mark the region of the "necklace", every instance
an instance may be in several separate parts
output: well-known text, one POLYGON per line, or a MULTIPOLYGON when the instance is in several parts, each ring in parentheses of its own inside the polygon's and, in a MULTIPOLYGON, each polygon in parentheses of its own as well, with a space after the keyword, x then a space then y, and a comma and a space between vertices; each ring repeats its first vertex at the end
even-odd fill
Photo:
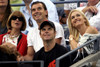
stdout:
POLYGON ((21 34, 15 35, 10 35, 9 33, 9 38, 12 39, 13 39, 19 36, 21 34))

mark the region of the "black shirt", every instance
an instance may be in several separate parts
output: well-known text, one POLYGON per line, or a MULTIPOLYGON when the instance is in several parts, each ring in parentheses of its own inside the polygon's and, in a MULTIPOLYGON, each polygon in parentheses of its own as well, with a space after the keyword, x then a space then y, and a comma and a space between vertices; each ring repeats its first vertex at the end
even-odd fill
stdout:
MULTIPOLYGON (((37 53, 36 52, 33 60, 43 60, 44 62, 44 67, 48 67, 51 62, 52 65, 52 62, 55 62, 56 58, 57 58, 66 53, 67 53, 67 49, 64 47, 60 45, 56 44, 55 43, 55 47, 51 50, 49 52, 45 52, 44 49, 44 47, 40 49, 37 53)), ((62 63, 61 61, 61 67, 68 67, 70 64, 70 60, 69 59, 71 58, 67 57, 66 56, 66 60, 65 57, 62 61, 61 59, 62 63), (64 64, 65 64, 65 65, 64 66, 64 64)), ((55 64, 56 63, 54 63, 54 64, 55 64)))

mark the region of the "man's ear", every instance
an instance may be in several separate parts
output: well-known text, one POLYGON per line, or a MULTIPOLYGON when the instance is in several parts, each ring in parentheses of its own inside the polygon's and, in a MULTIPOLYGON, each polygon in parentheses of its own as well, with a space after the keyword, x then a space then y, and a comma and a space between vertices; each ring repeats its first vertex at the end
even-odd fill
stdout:
POLYGON ((56 36, 56 31, 54 32, 55 34, 55 38, 56 36))
POLYGON ((46 14, 48 17, 48 11, 46 9, 46 14))
POLYGON ((41 37, 41 30, 39 33, 41 37))
POLYGON ((39 33, 41 38, 41 31, 39 33))

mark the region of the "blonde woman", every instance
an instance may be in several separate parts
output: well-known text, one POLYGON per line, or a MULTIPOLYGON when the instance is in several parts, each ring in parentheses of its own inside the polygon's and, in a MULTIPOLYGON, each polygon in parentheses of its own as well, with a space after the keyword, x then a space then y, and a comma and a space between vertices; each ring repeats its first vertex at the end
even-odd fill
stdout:
MULTIPOLYGON (((69 15, 68 18, 68 24, 69 28, 70 36, 69 35, 70 46, 72 50, 83 44, 92 39, 98 36, 99 36, 98 30, 94 27, 90 26, 89 22, 83 12, 80 11, 75 9, 76 10, 72 10, 69 15)), ((86 54, 91 54, 92 52, 91 48, 93 47, 86 46, 86 48, 85 46, 83 50, 86 50, 83 52, 86 52, 86 54)))
POLYGON ((26 21, 24 15, 19 11, 14 11, 9 17, 7 23, 7 29, 10 30, 10 31, 4 34, 0 35, 0 46, 1 44, 4 45, 8 46, 8 48, 12 48, 10 49, 14 51, 15 50, 19 51, 19 52, 22 56, 26 55, 27 51, 27 36, 24 34, 20 32, 24 30, 25 30, 26 26, 26 21))

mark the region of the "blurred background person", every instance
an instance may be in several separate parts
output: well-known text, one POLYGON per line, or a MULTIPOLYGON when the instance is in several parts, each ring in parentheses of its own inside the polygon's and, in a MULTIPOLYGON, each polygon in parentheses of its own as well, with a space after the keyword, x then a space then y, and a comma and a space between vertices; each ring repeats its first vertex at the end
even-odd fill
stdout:
POLYGON ((58 7, 57 10, 59 18, 59 21, 62 26, 64 30, 64 35, 65 39, 68 39, 69 37, 69 32, 68 27, 66 21, 67 17, 64 11, 63 7, 58 7))
POLYGON ((25 34, 27 34, 31 28, 36 27, 37 27, 37 24, 33 18, 32 18, 30 6, 29 6, 32 1, 33 0, 23 0, 23 2, 25 5, 26 6, 22 6, 20 9, 20 10, 24 15, 26 19, 27 24, 26 29, 25 31, 21 31, 25 34))
POLYGON ((7 28, 6 25, 8 18, 11 13, 11 11, 10 0, 0 0, 0 34, 3 34, 7 32, 7 28))
POLYGON ((65 15, 64 8, 62 7, 58 7, 57 10, 59 18, 60 23, 62 26, 64 30, 64 35, 65 39, 66 47, 68 50, 69 51, 70 51, 69 40, 69 31, 66 20, 67 18, 66 13, 65 15))
POLYGON ((77 9, 82 10, 85 14, 89 21, 90 25, 96 27, 99 32, 100 30, 100 25, 99 27, 100 23, 100 1, 98 0, 88 0, 88 2, 86 6, 77 8, 77 9))
POLYGON ((24 34, 20 32, 24 30, 25 30, 26 26, 26 21, 24 15, 19 11, 14 11, 9 17, 7 23, 7 29, 10 30, 10 31, 4 34, 1 34, 0 37, 0 45, 9 46, 7 47, 14 51, 16 50, 20 52, 19 53, 23 56, 26 55, 27 51, 27 36, 24 34))

